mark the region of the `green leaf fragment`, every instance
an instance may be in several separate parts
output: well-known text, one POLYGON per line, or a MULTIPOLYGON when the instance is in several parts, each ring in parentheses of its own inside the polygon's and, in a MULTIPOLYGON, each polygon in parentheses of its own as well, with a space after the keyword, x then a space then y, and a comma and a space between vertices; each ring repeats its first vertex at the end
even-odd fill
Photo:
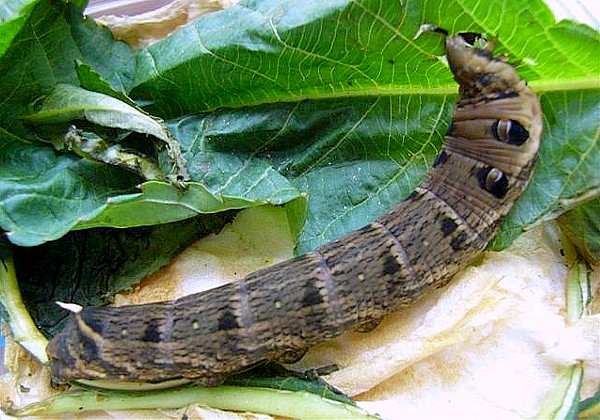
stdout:
POLYGON ((583 366, 578 364, 561 373, 556 379, 556 383, 553 389, 547 396, 539 411, 535 417, 540 419, 567 420, 576 419, 578 410, 579 399, 583 376, 583 366))
POLYGON ((168 133, 162 125, 147 114, 142 112, 134 107, 108 95, 102 93, 94 92, 68 84, 58 84, 49 96, 45 98, 41 107, 33 114, 23 116, 22 119, 30 123, 38 125, 43 124, 55 124, 66 123, 80 119, 84 119, 101 126, 117 128, 133 131, 150 135, 165 142, 169 141, 168 133))
POLYGON ((579 262, 575 262, 569 270, 567 279, 566 302, 567 317, 570 322, 575 322, 587 313, 587 306, 591 300, 590 279, 590 272, 585 263, 579 262))
POLYGON ((70 126, 64 137, 65 145, 72 151, 84 158, 99 162, 107 163, 127 169, 137 174, 141 177, 147 180, 166 180, 167 178, 158 165, 158 163, 136 151, 129 149, 125 149, 119 144, 110 145, 103 139, 93 133, 87 133, 76 129, 75 126, 70 126))
POLYGON ((0 36, 0 57, 2 57, 11 44, 13 40, 21 30, 26 23, 34 7, 40 0, 14 0, 3 2, 0 6, 0 32, 3 36, 0 36))
POLYGON ((98 165, 76 157, 59 155, 50 147, 28 144, 17 138, 5 136, 0 132, 1 147, 0 148, 0 224, 13 244, 32 246, 61 237, 78 223, 79 219, 92 219, 101 209, 109 197, 130 193, 138 178, 128 172, 104 165, 98 165))
POLYGON ((167 145, 170 157, 175 163, 177 170, 176 178, 180 181, 189 180, 189 175, 178 144, 172 137, 163 125, 147 114, 132 106, 120 100, 105 94, 91 91, 68 84, 58 84, 49 96, 45 98, 41 107, 36 113, 21 117, 25 121, 35 125, 46 124, 60 124, 82 119, 101 126, 122 129, 150 135, 162 141, 167 145))
POLYGON ((128 97, 124 91, 113 87, 109 81, 108 81, 91 66, 78 60, 76 63, 76 70, 81 87, 87 90, 105 94, 120 100, 134 107, 138 106, 132 99, 128 97))
POLYGON ((578 414, 578 419, 596 419, 600 417, 600 386, 595 394, 589 398, 581 402, 579 408, 580 410, 578 414))
MULTIPOLYGON (((227 210, 258 206, 264 204, 264 200, 249 200, 233 195, 215 194, 199 183, 190 183, 185 190, 177 189, 167 183, 155 181, 145 182, 140 187, 141 193, 128 195, 122 195, 109 199, 102 207, 95 216, 88 219, 80 219, 76 229, 85 229, 95 227, 131 227, 157 224, 171 221, 180 220, 201 214, 218 212, 227 210)), ((295 199, 299 196, 297 190, 290 189, 289 194, 283 196, 273 197, 273 204, 282 204, 295 199)))
MULTIPOLYGON (((557 378, 556 385, 548 395, 538 418, 565 419, 571 419, 580 418, 582 407, 579 402, 584 372, 583 364, 578 364, 561 373, 557 378)), ((567 260, 571 267, 568 272, 565 292, 566 296, 566 310, 567 320, 573 324, 585 316, 589 315, 587 307, 592 298, 590 280, 590 272, 586 264, 579 259, 571 244, 562 240, 567 260)))
POLYGON ((49 362, 45 349, 48 341, 39 331, 22 301, 12 257, 4 254, 0 264, 0 304, 1 314, 5 317, 11 331, 14 340, 26 349, 40 362, 44 364, 49 362))
POLYGON ((332 372, 338 369, 336 365, 317 369, 311 369, 304 371, 289 370, 275 362, 268 361, 258 364, 254 367, 228 377, 223 385, 265 388, 293 391, 305 391, 320 396, 324 398, 353 406, 356 406, 356 402, 346 395, 326 382, 321 376, 332 372))
POLYGON ((325 399, 305 391, 297 392, 251 387, 243 387, 223 386, 211 388, 190 386, 166 391, 132 392, 98 391, 81 390, 64 392, 48 399, 8 412, 8 414, 16 417, 37 416, 47 417, 69 412, 73 413, 94 410, 115 410, 169 408, 177 408, 192 404, 206 405, 214 408, 226 410, 261 413, 300 419, 377 419, 378 417, 371 415, 356 407, 325 399))
POLYGON ((558 219, 559 225, 566 235, 574 244, 583 257, 592 265, 600 265, 600 198, 576 207, 565 214, 558 219))

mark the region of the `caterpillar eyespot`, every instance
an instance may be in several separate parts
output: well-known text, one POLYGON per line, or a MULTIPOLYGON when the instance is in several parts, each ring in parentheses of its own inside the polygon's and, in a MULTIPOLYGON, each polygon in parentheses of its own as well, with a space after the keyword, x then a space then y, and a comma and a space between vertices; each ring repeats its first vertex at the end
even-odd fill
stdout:
POLYGON ((172 301, 120 307, 87 307, 73 314, 64 329, 51 340, 47 349, 51 362, 51 376, 56 383, 76 379, 109 379, 150 382, 158 382, 184 378, 205 386, 219 385, 227 375, 265 359, 293 360, 302 356, 304 349, 356 328, 368 329, 386 314, 413 303, 429 291, 447 283, 455 273, 478 257, 495 234, 500 220, 506 215, 527 184, 534 166, 542 130, 542 116, 539 100, 510 64, 492 55, 489 42, 482 47, 459 36, 446 36, 445 47, 449 66, 459 87, 459 97, 443 146, 427 176, 407 199, 369 225, 300 257, 258 271, 230 284, 172 301))
POLYGON ((502 198, 506 194, 509 187, 509 183, 508 180, 500 170, 496 168, 488 167, 480 170, 479 174, 480 186, 486 191, 492 194, 497 198, 502 198))
POLYGON ((499 120, 492 126, 493 134, 497 140, 508 144, 521 145, 529 138, 529 133, 518 121, 512 120, 499 120))

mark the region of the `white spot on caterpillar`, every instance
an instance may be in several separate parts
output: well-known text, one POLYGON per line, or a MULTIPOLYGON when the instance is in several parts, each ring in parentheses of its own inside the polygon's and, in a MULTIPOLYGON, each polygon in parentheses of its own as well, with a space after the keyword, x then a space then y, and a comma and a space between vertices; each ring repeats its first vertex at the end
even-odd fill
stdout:
POLYGON ((276 301, 275 303, 275 307, 276 309, 280 309, 281 307, 281 303, 280 301, 276 301))
POLYGON ((200 327, 199 323, 196 321, 195 320, 192 324, 192 326, 194 330, 198 330, 200 327))
POLYGON ((121 332, 121 336, 124 337, 126 337, 128 334, 128 332, 126 328, 123 328, 121 332))
POLYGON ((359 273, 357 277, 359 281, 363 281, 365 278, 364 274, 363 273, 359 273))

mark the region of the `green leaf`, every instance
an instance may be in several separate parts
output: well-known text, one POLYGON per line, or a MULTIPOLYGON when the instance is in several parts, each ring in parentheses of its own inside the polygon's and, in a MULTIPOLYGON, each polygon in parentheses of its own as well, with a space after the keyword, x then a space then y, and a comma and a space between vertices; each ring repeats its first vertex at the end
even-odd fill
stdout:
POLYGON ((308 191, 308 218, 301 235, 297 252, 302 253, 311 250, 321 243, 367 223, 382 209, 394 206, 401 196, 408 194, 427 170, 423 155, 435 155, 442 141, 442 136, 432 130, 437 124, 447 125, 452 103, 445 101, 423 107, 423 103, 399 96, 350 101, 307 101, 297 104, 277 104, 240 110, 224 110, 180 119, 169 124, 169 129, 179 140, 193 178, 215 189, 220 188, 231 195, 237 194, 239 186, 251 185, 270 163, 278 172, 295 181, 301 191, 308 191), (389 137, 390 126, 396 131, 410 133, 410 137, 389 137), (230 183, 221 184, 222 174, 229 174, 230 183), (405 115, 401 120, 394 117, 399 111, 405 115))
POLYGON ((169 143, 168 133, 161 124, 146 114, 122 101, 105 94, 90 91, 68 84, 58 84, 52 92, 44 101, 40 109, 34 113, 20 118, 34 125, 67 123, 76 120, 84 119, 101 126, 133 131, 150 135, 169 143))
POLYGON ((600 198, 579 206, 563 215, 558 219, 558 223, 565 232, 568 237, 575 245, 583 257, 592 265, 600 265, 600 219, 598 216, 600 213, 600 198))
MULTIPOLYGON (((254 185, 271 187, 261 201, 267 203, 279 187, 289 191, 291 183, 309 196, 308 212, 298 251, 303 252, 367 223, 404 198, 423 176, 439 149, 455 99, 456 85, 440 56, 443 52, 441 37, 431 34, 412 39, 423 22, 433 22, 451 31, 479 31, 497 37, 497 51, 506 54, 541 97, 546 118, 544 138, 538 166, 531 185, 505 223, 493 247, 504 248, 529 225, 556 212, 562 202, 599 189, 593 169, 599 165, 598 131, 600 86, 598 82, 600 43, 596 30, 570 22, 555 23, 544 3, 521 0, 495 6, 500 13, 488 13, 489 8, 449 1, 433 4, 345 0, 304 2, 261 0, 244 2, 225 11, 211 14, 180 30, 162 42, 134 53, 89 21, 83 22, 71 8, 41 3, 0 63, 0 88, 12 93, 5 105, 0 105, 0 125, 11 135, 32 141, 37 133, 14 117, 28 112, 28 103, 51 92, 59 82, 77 86, 79 77, 105 93, 120 92, 152 105, 149 109, 154 115, 171 119, 168 125, 182 144, 193 173, 192 178, 212 192, 255 204, 259 199, 254 185), (31 51, 35 66, 22 61, 23 51, 31 51), (513 31, 525 19, 529 23, 522 30, 513 31), (187 132, 172 128, 185 123, 187 132)), ((74 213, 57 209, 53 232, 64 232, 73 227, 74 213)), ((16 206, 1 224, 7 231, 12 229, 9 219, 24 221, 38 213, 16 206)), ((86 222, 102 215, 96 202, 97 214, 85 215, 86 222)), ((298 226, 303 218, 296 210, 293 225, 298 226)), ((110 217, 110 222, 123 227, 126 222, 110 217)), ((90 193, 97 187, 93 181, 86 187, 90 193)), ((36 237, 56 237, 41 231, 36 237)), ((99 191, 95 196, 108 197, 105 191, 99 191)))
MULTIPOLYGON (((155 119, 109 95, 125 95, 130 87, 134 61, 131 49, 126 44, 114 41, 107 30, 98 26, 91 20, 83 20, 80 11, 60 3, 40 2, 0 62, 0 89, 8 94, 0 106, 0 225, 14 244, 32 246, 59 238, 72 229, 95 226, 115 226, 124 227, 171 222, 203 212, 211 212, 268 203, 281 204, 299 197, 300 193, 289 181, 266 165, 243 185, 238 184, 232 189, 242 194, 228 196, 227 191, 210 191, 203 185, 194 185, 188 193, 181 194, 181 203, 176 203, 177 190, 165 191, 169 187, 144 186, 141 193, 136 187, 140 179, 126 171, 83 160, 73 153, 55 151, 50 144, 42 144, 39 139, 55 135, 54 128, 40 123, 66 123, 74 119, 86 118, 97 124, 135 130, 171 141, 171 137, 155 119), (77 87, 80 80, 87 86, 93 87, 104 93, 93 92, 77 87), (32 115, 31 103, 42 104, 41 113, 32 115), (198 198, 199 194, 209 198, 190 204, 189 199, 198 198), (156 200, 157 193, 164 194, 164 199, 156 200), (138 213, 151 207, 152 212, 138 213), (148 197, 143 197, 144 191, 150 192, 148 197)), ((227 184, 229 174, 224 174, 219 184, 227 184)))
POLYGON ((266 388, 280 390, 285 390, 295 392, 303 391, 320 396, 320 397, 352 406, 357 406, 356 402, 349 397, 326 382, 315 369, 304 372, 299 372, 285 369, 284 367, 273 362, 266 361, 248 370, 233 375, 227 378, 223 385, 266 388))
POLYGON ((137 178, 125 171, 103 165, 99 165, 77 158, 57 154, 51 147, 42 147, 29 143, 0 131, 0 165, 1 170, 0 195, 0 223, 11 242, 24 246, 32 246, 61 237, 81 220, 91 220, 106 203, 110 197, 131 193, 137 178))
POLYGON ((540 419, 565 420, 569 420, 578 418, 577 416, 580 393, 583 375, 583 367, 578 364, 560 374, 556 379, 556 385, 549 394, 546 400, 535 417, 540 419))
MULTIPOLYGON (((213 193, 201 184, 192 183, 184 190, 177 190, 167 183, 154 181, 144 183, 140 187, 142 193, 114 197, 108 200, 95 217, 88 219, 80 218, 75 229, 85 229, 95 227, 132 227, 158 224, 172 221, 181 220, 201 214, 220 212, 225 210, 246 208, 264 204, 264 201, 277 205, 283 204, 295 199, 299 196, 299 192, 288 183, 288 187, 271 189, 273 195, 269 197, 269 191, 265 188, 254 198, 247 191, 234 192, 230 195, 219 193, 213 193)), ((279 177, 283 183, 287 183, 284 177, 279 177)))
POLYGON ((149 109, 164 118, 173 118, 170 127, 182 144, 196 180, 210 178, 212 171, 237 156, 251 167, 256 160, 267 161, 309 195, 308 214, 298 247, 299 254, 362 226, 402 200, 419 182, 439 150, 450 116, 457 89, 448 68, 437 56, 443 54, 442 39, 433 33, 412 39, 423 22, 433 22, 453 32, 474 30, 497 38, 496 52, 506 54, 541 97, 546 120, 538 167, 529 188, 504 223, 492 247, 497 250, 506 247, 528 226, 557 212, 562 201, 598 191, 600 96, 599 72, 600 37, 593 29, 569 21, 555 23, 552 14, 541 1, 516 1, 493 6, 497 13, 489 13, 490 7, 449 1, 434 4, 387 2, 377 0, 324 2, 316 0, 302 2, 265 0, 243 2, 223 12, 211 14, 182 29, 166 39, 139 52, 133 97, 154 103, 149 109), (176 131, 172 124, 193 127, 187 132, 176 131), (208 169, 199 174, 202 162, 209 162, 208 169))
MULTIPOLYGON (((67 84, 58 84, 49 96, 45 98, 39 110, 33 114, 22 116, 22 120, 35 125, 51 125, 64 124, 76 120, 85 120, 100 126, 125 130, 152 136, 162 141, 167 146, 168 154, 176 168, 175 182, 189 182, 189 176, 185 162, 181 156, 179 145, 170 135, 163 125, 149 115, 121 100, 105 94, 91 91, 67 84)), ((82 137, 74 126, 70 126, 65 140, 71 149, 76 150, 81 156, 102 162, 125 167, 140 173, 148 180, 167 178, 157 170, 151 161, 138 154, 125 152, 118 147, 111 148, 104 140, 95 136, 82 137), (151 170, 140 169, 143 167, 151 170)), ((78 69, 83 68, 80 63, 78 69)))
MULTIPOLYGON (((40 362, 44 364, 49 362, 47 354, 45 350, 47 343, 46 338, 42 336, 24 305, 17 282, 17 278, 12 256, 13 255, 7 254, 2 256, 0 263, 0 315, 9 324, 13 339, 26 349, 40 362)), ((2 243, 2 247, 6 246, 2 243)))
POLYGON ((0 36, 0 58, 6 52, 15 36, 17 35, 25 24, 34 7, 40 0, 15 0, 10 2, 5 1, 0 4, 0 32, 3 36, 0 36))
POLYGON ((36 403, 14 410, 10 410, 8 414, 16 417, 37 416, 55 416, 61 413, 72 413, 93 410, 116 410, 162 408, 177 408, 192 404, 198 404, 228 410, 247 412, 260 412, 278 416, 302 419, 377 419, 378 417, 370 415, 359 408, 333 401, 305 392, 292 392, 265 388, 224 386, 210 388, 193 386, 188 386, 165 391, 129 392, 81 390, 65 392, 36 403))
POLYGON ((125 92, 116 87, 112 86, 110 82, 102 77, 96 70, 89 65, 81 62, 77 62, 76 70, 81 87, 88 90, 100 93, 103 93, 126 103, 131 106, 137 107, 137 104, 127 96, 125 92))
POLYGON ((104 226, 127 227, 165 223, 207 213, 254 206, 267 203, 278 205, 297 199, 300 195, 299 191, 284 178, 267 167, 263 167, 264 183, 233 184, 235 188, 213 191, 197 183, 191 183, 187 190, 181 191, 166 183, 151 182, 140 185, 141 192, 132 190, 131 186, 136 184, 137 178, 129 172, 69 156, 58 155, 53 149, 25 143, 13 137, 2 137, 0 132, 1 145, 0 152, 0 163, 3 179, 0 191, 0 222, 11 242, 23 246, 33 246, 59 238, 72 229, 104 226))
POLYGON ((135 62, 132 49, 122 42, 115 42, 107 29, 97 25, 91 20, 83 20, 80 10, 71 4, 67 5, 57 2, 40 1, 32 11, 27 22, 16 36, 0 61, 0 87, 5 94, 5 98, 0 105, 0 126, 12 133, 30 138, 35 137, 27 127, 23 127, 18 116, 30 113, 29 108, 31 102, 51 92, 58 83, 78 84, 78 80, 75 65, 77 61, 88 64, 116 89, 126 91, 131 84, 135 62))
POLYGON ((578 417, 580 419, 596 419, 600 414, 600 386, 592 397, 590 397, 580 403, 578 417))
POLYGON ((115 43, 107 29, 101 29, 92 21, 83 21, 80 10, 59 2, 39 1, 31 12, 28 19, 0 61, 0 89, 4 94, 0 107, 0 225, 14 243, 31 246, 60 237, 76 225, 79 217, 90 218, 109 196, 131 193, 138 179, 123 171, 84 162, 76 157, 57 153, 49 144, 38 143, 36 130, 24 124, 18 117, 29 112, 30 103, 42 96, 49 94, 58 83, 77 84, 75 60, 88 63, 107 79, 124 84, 132 67, 132 50, 123 43, 115 43), (109 63, 130 63, 115 69, 109 63), (97 46, 93 52, 90 47, 97 46))

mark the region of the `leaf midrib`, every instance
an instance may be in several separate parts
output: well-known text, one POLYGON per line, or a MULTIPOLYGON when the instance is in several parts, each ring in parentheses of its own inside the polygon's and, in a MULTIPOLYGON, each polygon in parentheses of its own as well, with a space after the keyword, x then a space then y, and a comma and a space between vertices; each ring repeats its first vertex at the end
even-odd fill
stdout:
MULTIPOLYGON (((239 103, 238 105, 230 104, 227 106, 232 109, 246 107, 251 107, 275 103, 294 103, 306 100, 321 100, 378 97, 389 96, 440 96, 445 97, 449 95, 455 95, 459 92, 456 84, 450 84, 447 86, 440 86, 429 88, 399 87, 365 89, 361 90, 348 90, 333 92, 324 92, 320 91, 312 94, 300 94, 285 96, 279 96, 268 99, 264 99, 257 101, 239 103)), ((528 82, 534 92, 538 93, 579 91, 600 89, 600 79, 591 78, 591 77, 566 80, 540 80, 528 82)))

